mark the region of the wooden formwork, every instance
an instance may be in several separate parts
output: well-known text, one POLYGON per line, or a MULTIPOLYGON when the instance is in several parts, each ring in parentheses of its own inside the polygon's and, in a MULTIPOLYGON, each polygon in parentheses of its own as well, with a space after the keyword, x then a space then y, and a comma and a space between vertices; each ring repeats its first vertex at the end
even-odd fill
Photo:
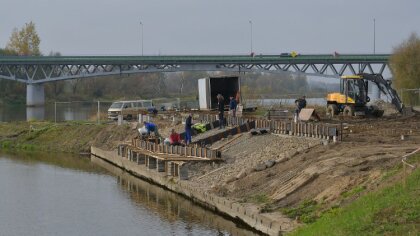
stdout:
MULTIPOLYGON (((251 120, 240 117, 236 117, 226 116, 226 120, 227 124, 234 125, 242 125, 248 123, 255 122, 255 128, 266 128, 270 129, 273 133, 294 135, 299 136, 311 137, 323 139, 342 140, 342 135, 343 129, 342 125, 315 123, 296 122, 288 120, 279 120, 259 119, 255 119, 251 120)), ((217 115, 205 114, 200 114, 200 119, 204 121, 211 122, 216 120, 217 115)))
POLYGON ((311 137, 323 139, 341 140, 341 135, 342 129, 340 125, 317 123, 293 122, 294 121, 266 120, 256 120, 255 123, 256 128, 266 128, 270 129, 274 133, 283 134, 287 134, 297 136, 311 137))
POLYGON ((233 136, 234 135, 241 133, 251 131, 249 130, 255 128, 255 123, 253 120, 252 122, 248 122, 244 123, 243 124, 238 126, 234 126, 233 128, 227 129, 223 131, 213 135, 199 140, 194 143, 196 143, 201 145, 202 146, 209 144, 211 144, 222 139, 222 138, 226 138, 231 135, 233 136))
MULTIPOLYGON (((150 170, 154 170, 158 172, 161 172, 168 176, 178 177, 179 179, 184 180, 188 179, 188 167, 184 164, 189 161, 193 161, 204 160, 204 159, 195 158, 175 157, 169 157, 167 156, 154 154, 148 151, 142 150, 130 145, 122 144, 117 147, 117 154, 122 158, 126 159, 139 165, 144 165, 144 167, 150 170)), ((205 155, 204 149, 189 148, 185 153, 193 154, 194 152, 198 155, 205 155)), ((182 147, 174 147, 173 151, 180 148, 182 147)))
POLYGON ((195 146, 186 147, 180 146, 173 146, 162 144, 151 143, 146 141, 137 139, 133 139, 132 144, 133 147, 156 154, 160 156, 165 156, 169 158, 177 157, 178 158, 192 158, 190 157, 209 160, 215 160, 220 159, 221 155, 220 156, 220 151, 203 147, 195 146))
MULTIPOLYGON (((237 126, 242 125, 249 122, 251 120, 245 118, 236 116, 237 117, 233 117, 230 115, 226 115, 224 118, 224 123, 229 126, 237 126)), ((199 115, 199 119, 201 122, 210 123, 216 123, 218 128, 218 121, 219 123, 218 116, 219 115, 211 114, 201 114, 199 115)))

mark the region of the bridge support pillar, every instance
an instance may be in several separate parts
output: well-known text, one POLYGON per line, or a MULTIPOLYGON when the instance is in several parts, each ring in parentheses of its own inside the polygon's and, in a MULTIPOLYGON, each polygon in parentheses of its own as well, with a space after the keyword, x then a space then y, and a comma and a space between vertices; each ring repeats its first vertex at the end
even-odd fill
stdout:
POLYGON ((27 106, 44 106, 45 102, 45 98, 44 85, 42 84, 27 84, 26 103, 27 106))

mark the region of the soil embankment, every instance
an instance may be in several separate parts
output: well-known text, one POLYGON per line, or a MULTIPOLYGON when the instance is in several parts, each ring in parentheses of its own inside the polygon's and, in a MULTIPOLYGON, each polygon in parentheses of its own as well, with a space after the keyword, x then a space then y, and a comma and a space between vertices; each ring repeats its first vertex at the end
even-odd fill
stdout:
POLYGON ((0 148, 7 149, 12 149, 35 150, 42 151, 63 152, 78 153, 89 152, 91 144, 106 149, 112 149, 116 147, 118 143, 130 140, 137 131, 130 124, 119 126, 112 124, 105 124, 99 125, 90 123, 72 122, 63 123, 39 122, 14 122, 10 123, 0 123, 0 148))
MULTIPOLYGON (((90 122, 76 122, 71 121, 67 122, 56 123, 50 122, 0 122, 0 149, 16 149, 46 151, 78 153, 90 152, 90 147, 93 146, 108 150, 114 150, 121 142, 131 142, 132 138, 138 135, 137 128, 143 125, 136 122, 128 122, 119 126, 115 123, 98 124, 90 122)), ((159 125, 159 131, 162 136, 168 137, 172 128, 175 128, 178 132, 182 132, 184 126, 178 122, 175 125, 167 116, 161 115, 154 118, 154 122, 159 125)))
POLYGON ((193 172, 190 181, 204 187, 203 191, 207 191, 245 203, 257 205, 261 212, 273 213, 281 212, 301 222, 308 223, 312 222, 324 212, 334 207, 348 204, 363 195, 389 182, 390 173, 401 163, 401 156, 418 148, 420 143, 420 117, 418 114, 410 117, 393 116, 376 119, 354 119, 346 121, 347 128, 342 141, 326 145, 322 142, 311 138, 280 135, 251 136, 244 134, 240 137, 234 137, 212 145, 222 147, 224 163, 212 166, 199 163, 190 165, 193 172))

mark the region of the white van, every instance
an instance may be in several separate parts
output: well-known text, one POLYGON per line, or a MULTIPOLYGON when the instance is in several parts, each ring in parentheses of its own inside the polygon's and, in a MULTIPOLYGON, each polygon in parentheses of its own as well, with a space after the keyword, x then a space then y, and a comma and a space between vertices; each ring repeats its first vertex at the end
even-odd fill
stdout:
POLYGON ((154 107, 153 106, 152 100, 134 100, 132 101, 121 101, 113 102, 109 109, 108 110, 108 119, 118 120, 118 115, 122 115, 124 120, 125 119, 129 119, 136 118, 140 112, 147 112, 149 108, 150 109, 154 107))

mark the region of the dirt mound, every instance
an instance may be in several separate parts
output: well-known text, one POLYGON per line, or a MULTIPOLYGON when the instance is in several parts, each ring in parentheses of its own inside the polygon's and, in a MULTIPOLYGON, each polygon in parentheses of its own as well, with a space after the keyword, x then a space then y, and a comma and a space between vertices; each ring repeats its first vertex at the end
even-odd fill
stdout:
MULTIPOLYGON (((289 137, 285 138, 280 136, 274 135, 251 136, 248 134, 244 134, 230 143, 222 149, 223 153, 222 159, 224 159, 223 170, 208 174, 204 177, 200 177, 204 170, 192 171, 192 178, 195 178, 197 182, 204 184, 205 183, 214 186, 221 183, 229 183, 244 171, 249 173, 254 171, 257 168, 261 169, 270 161, 274 162, 282 160, 284 158, 288 158, 293 156, 300 152, 302 152, 311 147, 320 144, 320 141, 315 139, 304 139, 293 137, 289 137)), ((210 171, 220 167, 217 165, 213 168, 207 170, 210 171)), ((222 146, 223 142, 220 142, 213 145, 222 146)), ((227 138, 224 142, 230 142, 227 138)), ((201 169, 199 168, 190 168, 193 169, 201 169)))
POLYGON ((401 156, 417 148, 420 141, 420 117, 416 115, 411 117, 391 116, 378 119, 357 119, 348 121, 346 132, 343 136, 343 141, 335 144, 324 145, 320 140, 298 137, 273 135, 253 136, 243 134, 215 143, 212 147, 222 150, 224 162, 212 165, 204 163, 191 164, 191 181, 197 183, 208 191, 213 191, 220 195, 235 199, 242 202, 249 202, 259 205, 263 209, 271 211, 281 208, 295 206, 307 200, 315 200, 321 210, 357 197, 361 193, 366 189, 375 189, 381 183, 387 172, 401 162, 401 156))
POLYGON ((380 109, 378 110, 383 110, 384 112, 384 114, 382 115, 387 116, 394 115, 398 114, 398 112, 393 104, 386 102, 383 100, 376 100, 372 102, 369 104, 375 106, 380 109))
POLYGON ((138 135, 137 127, 137 123, 130 123, 119 126, 115 124, 107 125, 102 128, 92 139, 92 141, 88 143, 89 147, 94 146, 99 147, 106 150, 112 150, 116 148, 120 143, 125 142, 131 142, 132 138, 137 137, 138 135))

